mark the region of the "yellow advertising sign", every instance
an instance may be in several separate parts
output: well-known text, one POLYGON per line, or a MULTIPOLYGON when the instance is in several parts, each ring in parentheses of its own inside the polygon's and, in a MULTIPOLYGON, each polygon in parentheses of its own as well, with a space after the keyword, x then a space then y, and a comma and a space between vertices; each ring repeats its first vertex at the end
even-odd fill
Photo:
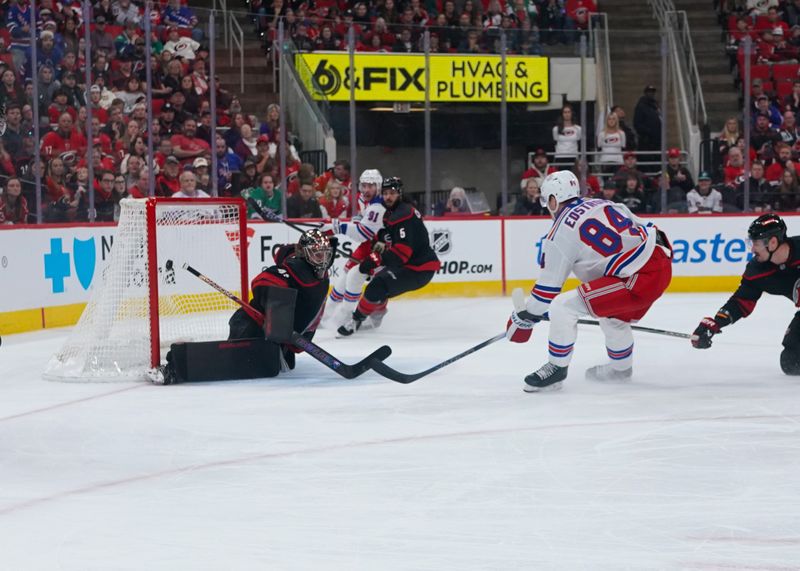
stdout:
MULTIPOLYGON (((297 53, 295 63, 302 80, 314 98, 332 101, 348 101, 350 97, 350 77, 355 76, 355 101, 425 102, 425 54, 355 53, 355 74, 350 73, 349 54, 338 52, 297 53)), ((430 54, 430 102, 500 102, 502 98, 502 61, 500 55, 430 54)), ((507 101, 514 103, 546 103, 549 99, 549 58, 535 56, 506 56, 506 77, 507 101)))

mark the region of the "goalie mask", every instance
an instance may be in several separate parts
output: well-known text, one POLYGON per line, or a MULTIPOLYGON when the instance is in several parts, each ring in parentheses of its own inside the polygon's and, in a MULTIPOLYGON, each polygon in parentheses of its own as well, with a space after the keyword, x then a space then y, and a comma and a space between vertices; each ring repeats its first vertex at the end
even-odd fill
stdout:
POLYGON ((322 278, 331 265, 333 258, 333 249, 329 240, 322 232, 316 229, 312 229, 303 233, 298 241, 296 248, 296 255, 304 260, 314 268, 317 277, 322 278))
POLYGON ((359 179, 359 191, 366 201, 370 200, 380 193, 383 178, 379 170, 375 169, 366 169, 361 175, 359 179))

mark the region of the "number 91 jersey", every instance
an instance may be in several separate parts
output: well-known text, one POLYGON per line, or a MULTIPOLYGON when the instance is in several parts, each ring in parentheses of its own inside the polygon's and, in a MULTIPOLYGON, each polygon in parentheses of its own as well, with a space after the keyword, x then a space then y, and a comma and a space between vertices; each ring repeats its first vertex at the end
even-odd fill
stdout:
POLYGON ((542 271, 532 292, 533 298, 542 303, 542 307, 535 308, 537 314, 543 314, 552 299, 558 294, 571 271, 583 283, 605 276, 625 278, 635 274, 650 258, 656 245, 656 231, 653 225, 633 215, 627 207, 622 204, 600 199, 577 199, 562 208, 543 242, 540 264, 542 271))

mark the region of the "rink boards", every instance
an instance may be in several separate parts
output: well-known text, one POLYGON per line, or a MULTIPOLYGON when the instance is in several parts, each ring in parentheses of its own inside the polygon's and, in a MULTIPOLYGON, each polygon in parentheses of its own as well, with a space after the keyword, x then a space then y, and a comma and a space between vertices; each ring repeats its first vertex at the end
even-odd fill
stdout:
MULTIPOLYGON (((45 226, 39 227, 0 227, 0 335, 74 324, 80 316, 96 278, 108 263, 116 227, 112 225, 45 226)), ((430 240, 442 263, 442 268, 427 287, 408 296, 470 296, 501 295, 517 287, 530 288, 539 273, 538 259, 543 238, 553 222, 547 218, 503 218, 448 217, 426 219, 430 240)), ((668 291, 679 292, 733 291, 749 257, 745 237, 752 215, 719 215, 709 216, 656 216, 653 221, 666 232, 674 246, 673 279, 668 291)), ((250 279, 273 262, 271 252, 275 245, 296 240, 297 233, 283 224, 250 224, 253 232, 248 245, 250 279)), ((800 232, 800 216, 786 215, 790 235, 800 232)), ((210 255, 201 270, 214 277, 214 256, 210 255)), ((337 257, 334 276, 342 271, 343 258, 337 257)), ((345 240, 340 247, 351 253, 354 245, 345 240)), ((229 240, 222 235, 219 242, 227 247, 229 240)), ((570 280, 566 287, 573 287, 577 282, 570 280)))

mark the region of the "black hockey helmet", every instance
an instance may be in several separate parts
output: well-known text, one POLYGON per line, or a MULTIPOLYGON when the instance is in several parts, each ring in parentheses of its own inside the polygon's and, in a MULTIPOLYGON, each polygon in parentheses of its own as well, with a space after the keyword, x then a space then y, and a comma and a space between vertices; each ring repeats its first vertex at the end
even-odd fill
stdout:
POLYGON ((303 233, 298 241, 296 248, 296 255, 303 259, 315 269, 316 275, 320 278, 324 277, 325 273, 329 268, 333 259, 333 248, 327 236, 317 229, 311 229, 303 233))
POLYGON ((748 229, 748 236, 751 241, 760 240, 768 241, 773 236, 778 239, 779 244, 785 241, 787 232, 787 228, 785 222, 776 214, 772 213, 768 213, 760 216, 752 222, 748 229))
POLYGON ((402 180, 398 177, 389 177, 383 179, 381 187, 381 193, 385 190, 395 190, 399 194, 403 195, 403 184, 402 180))

